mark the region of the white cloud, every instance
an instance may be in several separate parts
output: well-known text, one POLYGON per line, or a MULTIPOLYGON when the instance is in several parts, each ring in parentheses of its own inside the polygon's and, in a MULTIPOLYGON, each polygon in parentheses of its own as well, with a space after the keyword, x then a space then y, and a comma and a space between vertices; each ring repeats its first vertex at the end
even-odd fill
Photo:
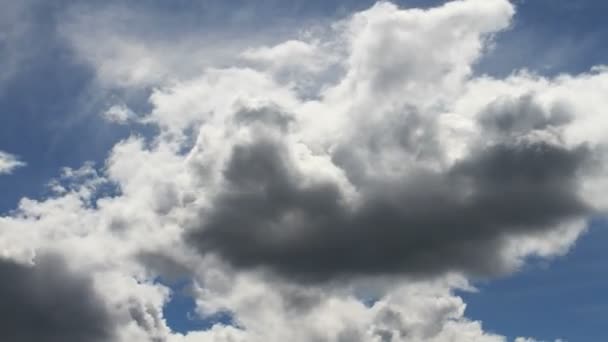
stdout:
POLYGON ((226 67, 242 64, 240 56, 250 46, 258 46, 281 40, 290 30, 273 27, 272 31, 261 29, 245 32, 224 27, 216 28, 206 26, 198 21, 205 15, 210 15, 213 5, 197 4, 193 7, 202 6, 195 27, 187 21, 183 23, 180 16, 170 17, 163 11, 152 10, 143 15, 139 12, 147 7, 132 3, 93 3, 73 5, 61 15, 61 23, 58 29, 59 33, 75 51, 82 61, 91 65, 97 70, 97 79, 103 88, 133 88, 162 87, 173 82, 196 77, 209 67, 226 67))
POLYGON ((316 68, 323 67, 322 62, 324 61, 318 59, 319 55, 318 47, 313 44, 297 40, 289 40, 289 41, 270 47, 265 46, 260 48, 250 49, 246 50, 242 55, 245 59, 264 64, 271 68, 276 69, 300 66, 314 72, 316 68))
POLYGON ((26 164, 18 159, 18 157, 8 153, 0 151, 0 175, 6 174, 10 174, 17 168, 25 166, 26 164))
POLYGON ((121 104, 123 105, 114 105, 109 108, 103 113, 103 117, 107 120, 111 122, 119 123, 120 124, 124 124, 131 120, 135 119, 136 115, 131 109, 126 106, 127 105, 121 104))
MULTIPOLYGON (((485 147, 501 141, 539 141, 568 150, 583 143, 595 148, 608 144, 602 129, 608 125, 602 113, 607 107, 608 71, 603 69, 584 74, 547 78, 520 71, 504 79, 473 76, 472 67, 482 55, 493 35, 509 27, 514 8, 507 0, 463 0, 429 10, 403 10, 389 3, 381 3, 334 24, 333 33, 305 41, 289 40, 274 46, 242 47, 237 55, 251 64, 218 65, 195 57, 184 59, 183 43, 147 41, 134 36, 102 32, 92 38, 76 30, 82 22, 108 23, 107 13, 74 13, 64 32, 84 59, 91 64, 107 87, 156 87, 149 99, 152 110, 141 120, 159 127, 160 134, 148 142, 138 136, 124 140, 113 148, 102 171, 88 164, 77 170, 66 169, 61 179, 52 184, 57 194, 45 200, 22 199, 15 213, 0 218, 0 255, 28 264, 36 254, 49 250, 64 254, 73 269, 92 275, 97 289, 113 309, 121 341, 172 341, 179 342, 236 341, 261 342, 356 341, 383 342, 416 341, 506 341, 505 337, 483 331, 482 323, 465 318, 465 302, 452 291, 471 288, 464 269, 439 271, 423 279, 406 273, 338 277, 328 282, 300 284, 260 267, 242 269, 217 255, 200 253, 183 237, 207 223, 218 198, 230 184, 226 170, 235 149, 262 138, 282 145, 290 172, 297 176, 297 187, 329 183, 341 194, 345 207, 355 210, 370 196, 391 192, 390 181, 407 179, 417 170, 441 173, 485 147), (178 334, 169 330, 161 309, 170 297, 170 290, 153 280, 176 271, 194 279, 193 294, 201 316, 227 311, 232 312, 237 326, 215 325, 211 330, 178 334), (543 118, 564 109, 570 116, 562 126, 538 127, 525 121, 507 137, 479 125, 481 115, 533 104, 543 118), (378 300, 371 306, 362 304, 361 294, 378 300), (339 151, 347 155, 348 166, 336 160, 339 151), (108 185, 119 188, 112 196, 102 192, 108 185), (165 266, 143 255, 163 258, 165 266), (317 86, 298 85, 313 79, 317 86), (282 79, 285 70, 298 72, 282 79), (293 75, 311 75, 307 81, 293 75)), ((530 231, 517 227, 489 242, 482 238, 467 245, 470 249, 488 249, 502 272, 516 271, 528 256, 550 257, 566 253, 586 226, 581 215, 530 231)), ((596 148, 594 171, 576 178, 576 195, 598 210, 607 210, 606 155, 596 148)), ((134 114, 120 103, 103 114, 110 120, 128 124, 134 114)), ((7 154, 0 154, 0 173, 12 171, 21 162, 7 154)), ((279 219, 297 221, 299 211, 279 219)), ((535 340, 520 338, 516 342, 535 340)))

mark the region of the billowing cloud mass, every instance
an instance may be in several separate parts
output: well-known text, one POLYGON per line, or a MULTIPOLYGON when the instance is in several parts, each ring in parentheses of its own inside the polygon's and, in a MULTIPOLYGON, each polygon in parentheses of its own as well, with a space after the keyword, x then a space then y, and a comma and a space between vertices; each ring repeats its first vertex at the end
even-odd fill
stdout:
POLYGON ((135 33, 122 41, 111 25, 95 30, 96 23, 104 23, 113 7, 70 11, 59 29, 82 61, 90 64, 104 88, 151 90, 148 111, 137 114, 120 101, 101 114, 112 122, 154 126, 154 136, 133 135, 113 146, 103 167, 86 163, 79 169, 67 169, 50 184, 51 195, 41 200, 23 198, 15 210, 0 218, 1 296, 15 302, 18 313, 4 312, 0 338, 17 341, 39 341, 39 336, 24 329, 31 320, 42 335, 57 333, 56 341, 293 341, 297 342, 506 341, 506 337, 484 331, 480 322, 465 318, 465 304, 454 290, 474 291, 471 280, 513 273, 530 257, 550 258, 565 253, 585 230, 587 221, 608 209, 607 147, 608 69, 599 66, 584 74, 544 77, 521 69, 502 79, 474 73, 475 65, 492 46, 495 35, 510 27, 516 9, 508 0, 460 0, 427 10, 401 8, 385 1, 330 24, 274 44, 241 46, 236 57, 220 62, 202 46, 193 54, 191 41, 177 41, 171 53, 130 45, 135 33), (188 279, 199 319, 229 312, 234 324, 217 323, 207 330, 180 333, 170 330, 162 309, 175 293, 158 280, 188 279), (50 249, 63 259, 39 257, 50 249), (51 314, 47 311, 62 302, 72 303, 51 314), (94 31, 95 40, 84 40, 81 33, 94 31), (133 55, 146 54, 144 65, 133 55), (181 54, 203 58, 185 58, 174 61, 181 54))
POLYGON ((20 167, 25 166, 25 163, 21 161, 15 156, 6 152, 0 151, 0 175, 13 173, 12 172, 16 169, 20 167))
POLYGON ((61 259, 56 256, 40 256, 34 265, 28 266, 7 260, 0 261, 0 274, 2 278, 0 285, 0 296, 3 304, 0 310, 1 319, 0 328, 4 340, 17 342, 28 341, 73 342, 91 342, 112 341, 113 327, 111 316, 105 310, 103 301, 98 299, 87 279, 71 274, 61 259))

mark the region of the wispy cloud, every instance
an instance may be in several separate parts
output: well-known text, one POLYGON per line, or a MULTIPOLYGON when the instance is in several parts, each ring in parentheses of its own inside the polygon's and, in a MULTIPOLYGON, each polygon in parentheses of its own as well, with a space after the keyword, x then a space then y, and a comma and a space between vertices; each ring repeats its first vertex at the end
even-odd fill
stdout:
POLYGON ((26 165, 26 163, 21 161, 17 156, 1 151, 0 152, 0 175, 7 174, 11 174, 15 170, 26 165))

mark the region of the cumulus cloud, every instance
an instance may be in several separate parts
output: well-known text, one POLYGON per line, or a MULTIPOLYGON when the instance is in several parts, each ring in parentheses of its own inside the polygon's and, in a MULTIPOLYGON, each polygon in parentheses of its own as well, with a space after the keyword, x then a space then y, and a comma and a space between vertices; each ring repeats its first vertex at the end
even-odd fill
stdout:
POLYGON ((494 275, 510 270, 509 260, 504 260, 500 252, 503 238, 551 229, 558 223, 592 214, 592 210, 577 193, 576 173, 580 171, 588 153, 585 149, 569 150, 543 143, 528 143, 492 146, 442 172, 424 170, 405 176, 400 182, 382 184, 383 179, 373 179, 371 189, 360 186, 360 202, 350 206, 343 204, 346 200, 335 185, 327 182, 305 185, 290 171, 293 167, 283 154, 281 145, 257 141, 246 146, 236 145, 223 172, 226 178, 225 193, 215 200, 200 230, 195 232, 191 241, 203 252, 217 252, 238 267, 267 266, 284 274, 326 278, 348 274, 377 274, 399 272, 410 274, 432 275, 453 270, 480 275, 494 275))
MULTIPOLYGON (((474 67, 496 35, 510 26, 515 7, 507 0, 461 0, 428 10, 406 9, 384 2, 334 23, 321 33, 289 39, 276 45, 244 46, 227 65, 177 59, 170 51, 150 47, 171 45, 166 39, 152 44, 130 45, 136 34, 120 36, 100 29, 93 40, 84 39, 84 22, 108 22, 109 12, 72 10, 60 30, 107 87, 145 89, 155 83, 149 98, 149 111, 137 119, 158 129, 154 137, 133 136, 113 146, 103 167, 86 164, 81 169, 67 169, 51 186, 54 193, 44 200, 22 199, 14 211, 0 218, 0 252, 9 268, 28 284, 45 264, 38 262, 41 252, 52 248, 66 260, 56 277, 77 278, 74 292, 88 294, 86 301, 67 308, 101 324, 100 338, 111 332, 113 341, 328 341, 396 342, 401 341, 506 341, 505 337, 484 331, 481 322, 466 319, 464 302, 453 290, 472 290, 471 280, 513 273, 530 255, 546 258, 566 253, 586 227, 586 220, 605 213, 607 203, 605 115, 608 71, 596 68, 588 73, 547 78, 520 70, 502 79, 474 74, 474 67), (174 294, 158 279, 191 279, 189 290, 200 318, 230 313, 235 324, 218 323, 208 330, 176 333, 167 325, 162 309, 174 294), (107 46, 135 49, 132 61, 146 55, 143 72, 131 69, 123 57, 131 55, 107 46), (102 304, 89 309, 90 298, 98 298, 102 304), (120 58, 104 54, 114 50, 120 58)), ((0 296, 32 291, 62 299, 63 292, 52 285, 43 291, 34 286, 0 288, 0 296)), ((128 124, 134 115, 120 103, 104 114, 109 120, 128 124)), ((76 328, 90 329, 85 322, 76 328)))
MULTIPOLYGON (((488 35, 507 26, 512 12, 508 3, 496 2, 493 6, 455 2, 426 12, 402 11, 387 3, 356 15, 344 26, 350 45, 345 79, 325 91, 320 101, 300 104, 284 96, 280 111, 272 106, 240 103, 237 111, 215 114, 235 117, 233 123, 204 121, 199 140, 212 130, 222 136, 222 149, 209 157, 221 160, 214 173, 219 185, 187 238, 202 253, 216 253, 237 268, 271 270, 295 279, 320 280, 346 276, 361 276, 398 273, 415 276, 432 276, 452 271, 479 276, 490 276, 512 271, 519 261, 506 251, 512 239, 548 232, 560 225, 595 215, 597 208, 584 197, 582 180, 595 169, 601 148, 580 142, 563 142, 564 131, 574 119, 569 107, 558 103, 546 110, 530 95, 488 101, 471 113, 447 113, 455 95, 461 101, 469 99, 454 94, 466 87, 473 63, 481 54, 488 35), (441 135, 460 127, 441 120, 449 115, 477 132, 462 137, 446 138, 441 135), (462 27, 461 40, 444 38, 443 27, 462 27), (418 60, 406 54, 413 50, 432 51, 432 57, 418 60), (451 144, 464 145, 456 156, 451 144), (318 130, 330 130, 325 136, 315 136, 318 130), (399 59, 399 65, 378 58, 399 59), (237 120, 249 112, 250 121, 237 120), (379 36, 386 41, 378 45, 379 36)), ((209 152, 214 147, 200 146, 209 152)))
POLYGON ((1 151, 0 152, 0 175, 7 174, 11 174, 16 168, 22 167, 26 165, 25 163, 19 160, 19 158, 14 155, 1 151))
POLYGON ((0 260, 0 274, 2 278, 0 285, 0 297, 3 304, 0 310, 0 335, 3 339, 18 342, 26 342, 43 340, 53 342, 93 342, 112 341, 114 336, 114 323, 103 302, 95 292, 89 280, 85 277, 71 272, 59 255, 39 256, 34 265, 25 265, 9 260, 0 260))

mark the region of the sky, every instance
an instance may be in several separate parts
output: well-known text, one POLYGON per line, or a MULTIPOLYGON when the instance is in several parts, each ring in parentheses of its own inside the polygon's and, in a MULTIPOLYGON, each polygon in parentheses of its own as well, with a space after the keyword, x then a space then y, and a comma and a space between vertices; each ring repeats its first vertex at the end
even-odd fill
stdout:
POLYGON ((470 0, 328 1, 280 0, 77 1, 0 0, 0 273, 1 279, 0 339, 10 341, 147 341, 187 342, 286 341, 353 342, 446 341, 582 342, 607 340, 604 318, 608 312, 605 247, 608 180, 608 116, 608 51, 605 44, 607 3, 599 0, 470 0))

